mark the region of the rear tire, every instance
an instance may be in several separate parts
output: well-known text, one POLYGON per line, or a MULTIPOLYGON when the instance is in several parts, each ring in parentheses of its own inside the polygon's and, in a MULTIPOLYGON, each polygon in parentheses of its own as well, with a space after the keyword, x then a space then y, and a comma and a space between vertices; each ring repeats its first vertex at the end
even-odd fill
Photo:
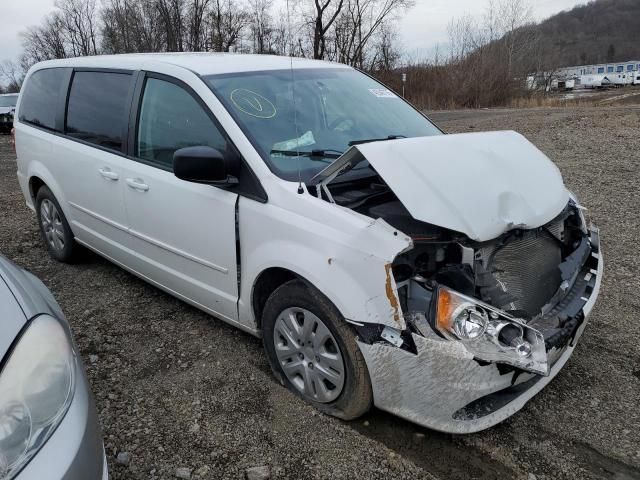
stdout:
POLYGON ((74 240, 74 236, 58 202, 47 186, 42 186, 37 190, 35 205, 38 222, 41 236, 50 256, 56 260, 66 263, 73 263, 78 260, 80 247, 74 240))
POLYGON ((335 306, 318 290, 300 280, 291 280, 275 290, 267 300, 262 317, 263 343, 274 374, 282 384, 324 413, 346 420, 354 419, 366 413, 371 407, 373 398, 371 383, 364 359, 356 342, 356 336, 335 306))

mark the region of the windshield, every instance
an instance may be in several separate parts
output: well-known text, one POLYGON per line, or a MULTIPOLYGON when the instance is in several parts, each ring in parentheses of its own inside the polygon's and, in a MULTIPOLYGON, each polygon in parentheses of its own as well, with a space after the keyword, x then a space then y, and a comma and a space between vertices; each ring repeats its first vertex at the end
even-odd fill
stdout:
MULTIPOLYGON (((436 135, 441 133, 432 123, 402 99, 368 76, 350 68, 325 68, 267 71, 238 73, 207 76, 205 80, 239 125, 274 173, 287 180, 297 180, 299 170, 301 179, 306 182, 354 144, 372 140, 436 135)), ((369 167, 365 161, 356 168, 360 170, 369 167)))
POLYGON ((0 107, 15 107, 17 102, 18 97, 17 93, 16 95, 4 95, 0 96, 0 107))

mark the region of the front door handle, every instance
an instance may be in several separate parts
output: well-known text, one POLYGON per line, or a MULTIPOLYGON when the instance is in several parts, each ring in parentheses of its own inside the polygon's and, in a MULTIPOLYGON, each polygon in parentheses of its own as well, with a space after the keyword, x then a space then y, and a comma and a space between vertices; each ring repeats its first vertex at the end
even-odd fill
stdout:
POLYGON ((127 178, 126 181, 129 187, 130 187, 136 190, 145 192, 149 190, 149 185, 146 184, 142 179, 138 178, 127 178))
POLYGON ((108 167, 104 167, 99 169, 99 172, 101 176, 107 179, 115 181, 119 179, 119 175, 115 172, 114 172, 108 167))

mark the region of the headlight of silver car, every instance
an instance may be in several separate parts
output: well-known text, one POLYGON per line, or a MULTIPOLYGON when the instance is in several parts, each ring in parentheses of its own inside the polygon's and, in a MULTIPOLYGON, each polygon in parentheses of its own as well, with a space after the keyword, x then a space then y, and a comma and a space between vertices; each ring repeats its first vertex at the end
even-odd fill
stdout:
POLYGON ((438 291, 435 326, 446 338, 462 342, 466 349, 479 360, 504 363, 544 375, 548 375, 548 365, 544 339, 540 332, 526 325, 522 320, 514 318, 503 312, 489 305, 445 287, 440 286, 438 291))
POLYGON ((49 315, 42 315, 33 320, 16 344, 0 374, 0 478, 9 480, 14 477, 35 454, 51 435, 66 413, 73 398, 76 361, 70 338, 59 321, 49 315))

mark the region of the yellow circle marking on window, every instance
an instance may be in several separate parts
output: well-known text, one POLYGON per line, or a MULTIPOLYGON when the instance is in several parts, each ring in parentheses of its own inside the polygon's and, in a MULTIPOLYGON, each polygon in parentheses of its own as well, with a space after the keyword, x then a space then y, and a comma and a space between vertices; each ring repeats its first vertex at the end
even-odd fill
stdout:
POLYGON ((237 108, 244 113, 259 118, 266 119, 274 117, 276 114, 276 108, 272 102, 263 96, 250 90, 240 88, 232 91, 230 95, 230 99, 237 108))

